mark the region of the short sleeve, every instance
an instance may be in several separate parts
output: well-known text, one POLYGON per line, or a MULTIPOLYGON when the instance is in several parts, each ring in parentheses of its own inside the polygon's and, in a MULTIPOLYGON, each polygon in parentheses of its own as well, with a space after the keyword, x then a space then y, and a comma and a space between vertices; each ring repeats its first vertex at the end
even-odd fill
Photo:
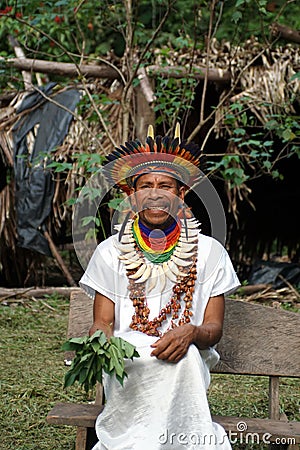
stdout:
POLYGON ((94 298, 96 291, 104 295, 115 303, 118 290, 116 288, 117 281, 116 273, 119 273, 115 263, 116 259, 113 254, 112 245, 108 245, 109 238, 107 241, 104 241, 98 245, 91 258, 85 272, 79 282, 80 287, 86 292, 89 297, 94 298))
POLYGON ((229 256, 225 248, 223 248, 215 274, 215 277, 210 296, 217 296, 222 294, 227 295, 232 293, 240 286, 240 282, 234 269, 233 265, 229 256))

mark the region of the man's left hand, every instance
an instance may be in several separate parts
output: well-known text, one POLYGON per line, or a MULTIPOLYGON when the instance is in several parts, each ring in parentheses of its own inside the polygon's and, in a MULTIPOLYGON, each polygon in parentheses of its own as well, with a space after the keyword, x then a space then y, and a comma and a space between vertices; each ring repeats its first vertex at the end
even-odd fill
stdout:
POLYGON ((151 356, 155 356, 159 359, 171 362, 177 363, 187 352, 190 345, 193 341, 194 333, 194 326, 190 324, 186 324, 175 328, 169 331, 165 334, 153 344, 150 346, 155 349, 152 351, 151 356))

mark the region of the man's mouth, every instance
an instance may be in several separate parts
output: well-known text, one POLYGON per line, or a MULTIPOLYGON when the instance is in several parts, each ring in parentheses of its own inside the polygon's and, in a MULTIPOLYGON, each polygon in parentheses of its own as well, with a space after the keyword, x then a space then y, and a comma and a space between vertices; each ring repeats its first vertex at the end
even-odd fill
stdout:
POLYGON ((144 210, 158 211, 169 212, 169 206, 164 204, 159 204, 161 205, 155 204, 156 205, 148 204, 146 206, 145 204, 144 210))

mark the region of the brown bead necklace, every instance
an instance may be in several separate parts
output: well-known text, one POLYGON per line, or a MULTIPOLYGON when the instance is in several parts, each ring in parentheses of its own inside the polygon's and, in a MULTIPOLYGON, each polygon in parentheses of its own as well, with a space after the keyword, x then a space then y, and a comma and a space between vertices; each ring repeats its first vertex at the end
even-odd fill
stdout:
POLYGON ((137 283, 132 279, 128 277, 135 273, 137 269, 129 270, 126 271, 129 282, 129 296, 133 303, 135 312, 132 317, 130 328, 134 330, 139 331, 151 336, 161 336, 162 332, 158 329, 167 318, 167 316, 171 316, 171 323, 170 328, 183 325, 190 322, 190 319, 193 314, 191 310, 194 290, 195 281, 197 277, 197 270, 196 268, 197 258, 195 254, 191 267, 179 267, 181 273, 187 275, 178 275, 177 280, 173 288, 173 292, 170 301, 161 310, 157 317, 149 321, 150 310, 147 304, 146 295, 146 283, 137 283), (183 298, 185 305, 183 312, 180 315, 181 303, 181 294, 185 294, 183 298), (175 323, 178 318, 179 320, 175 323))

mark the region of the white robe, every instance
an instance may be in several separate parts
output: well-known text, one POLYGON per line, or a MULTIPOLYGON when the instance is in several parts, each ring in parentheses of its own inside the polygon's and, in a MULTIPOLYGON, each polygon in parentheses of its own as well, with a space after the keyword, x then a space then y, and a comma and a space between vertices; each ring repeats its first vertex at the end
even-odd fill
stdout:
MULTIPOLYGON (((100 243, 96 250, 80 282, 81 287, 92 297, 99 292, 111 299, 115 304, 115 322, 114 335, 122 337, 136 346, 141 358, 126 361, 126 369, 128 376, 122 387, 114 377, 104 376, 104 388, 106 400, 105 408, 98 418, 96 424, 96 430, 99 442, 92 450, 177 450, 184 449, 229 450, 231 447, 225 432, 221 426, 212 422, 206 394, 210 381, 210 369, 217 363, 219 356, 214 348, 202 351, 198 350, 195 345, 191 345, 186 355, 176 364, 162 361, 150 356, 152 349, 150 345, 158 339, 130 329, 129 325, 134 312, 132 302, 129 298, 128 281, 124 264, 118 259, 119 251, 114 244, 117 234, 100 243)), ((240 284, 226 250, 215 239, 199 234, 198 246, 197 277, 193 299, 191 323, 197 325, 202 323, 206 306, 210 297, 231 292, 240 284)), ((157 287, 147 295, 147 302, 150 309, 150 320, 159 314, 160 309, 168 302, 172 294, 173 283, 168 281, 163 292, 157 287)), ((161 330, 165 332, 170 323, 165 321, 161 330)))

